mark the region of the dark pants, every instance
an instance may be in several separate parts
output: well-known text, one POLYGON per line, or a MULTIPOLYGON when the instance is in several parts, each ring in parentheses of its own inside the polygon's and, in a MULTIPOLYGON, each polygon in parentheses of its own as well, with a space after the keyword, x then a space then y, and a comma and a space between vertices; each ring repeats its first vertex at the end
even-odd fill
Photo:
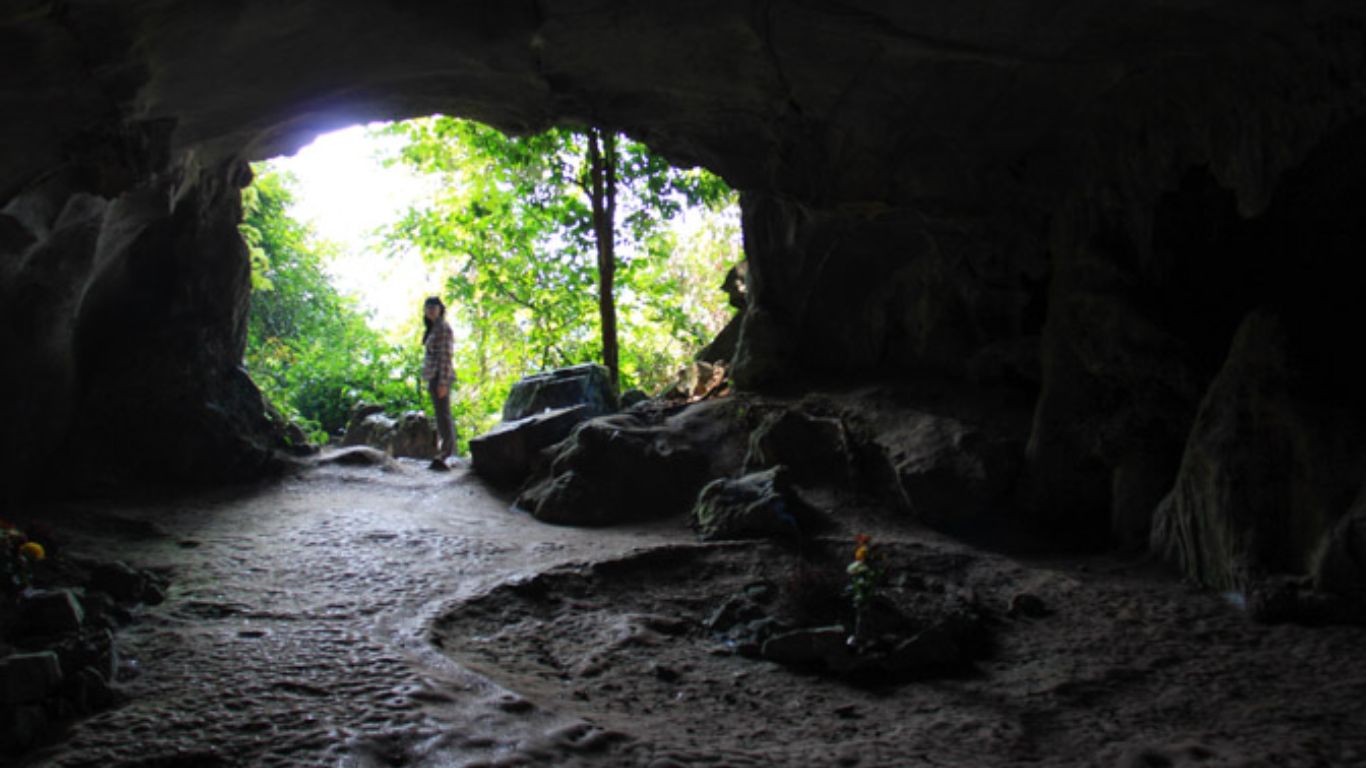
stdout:
POLYGON ((437 454, 441 457, 449 457, 455 453, 456 447, 450 403, 450 392, 448 387, 446 397, 438 397, 436 384, 429 381, 429 391, 435 412, 439 442, 437 454))

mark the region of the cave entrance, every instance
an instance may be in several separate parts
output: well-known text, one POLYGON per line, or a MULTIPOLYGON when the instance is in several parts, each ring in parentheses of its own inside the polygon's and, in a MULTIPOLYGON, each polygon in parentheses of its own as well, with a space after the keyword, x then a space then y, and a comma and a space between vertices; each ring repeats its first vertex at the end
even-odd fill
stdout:
POLYGON ((323 134, 294 155, 256 163, 253 183, 243 191, 243 236, 251 252, 253 297, 246 353, 247 368, 269 401, 319 443, 339 438, 359 404, 379 405, 391 415, 432 408, 420 381, 423 298, 442 297, 455 335, 456 386, 451 399, 461 446, 496 423, 511 384, 525 375, 572 364, 604 361, 601 232, 612 231, 611 290, 621 388, 657 394, 727 325, 734 313, 721 289, 724 274, 742 258, 737 196, 720 179, 700 169, 678 169, 624 135, 559 128, 531 137, 509 137, 480 123, 440 116, 355 126, 323 134), (613 227, 605 229, 593 171, 611 161, 613 227))

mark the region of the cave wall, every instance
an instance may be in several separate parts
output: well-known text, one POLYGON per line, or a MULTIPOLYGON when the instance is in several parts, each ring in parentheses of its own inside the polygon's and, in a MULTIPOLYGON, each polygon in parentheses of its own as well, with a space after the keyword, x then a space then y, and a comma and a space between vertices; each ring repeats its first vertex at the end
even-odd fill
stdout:
MULTIPOLYGON (((1037 396, 1019 510, 1064 536, 1142 546, 1160 506, 1156 545, 1197 576, 1189 520, 1245 520, 1191 479, 1200 430, 1214 384, 1227 385, 1235 334, 1254 311, 1279 318, 1295 382, 1323 382, 1339 375, 1317 350, 1321 338, 1340 333, 1346 314, 1320 311, 1311 286, 1342 283, 1359 233, 1301 199, 1341 200, 1355 193, 1334 181, 1357 172, 1353 127, 1366 111, 1366 10, 1351 2, 1137 1, 1116 8, 1065 0, 929 2, 543 0, 513 3, 13 1, 0 15, 0 358, 9 362, 0 387, 0 469, 9 498, 53 470, 70 483, 220 482, 263 473, 279 443, 259 395, 239 369, 248 296, 246 255, 235 233, 246 161, 294 150, 322 131, 360 121, 444 112, 482 120, 509 131, 594 122, 628 131, 680 163, 707 165, 741 190, 751 290, 733 375, 746 389, 799 388, 812 382, 939 377, 968 386, 1005 383, 1037 396)), ((1295 496, 1330 500, 1265 514, 1323 518, 1268 564, 1297 569, 1347 509, 1340 491, 1295 496)), ((1354 445, 1326 438, 1314 455, 1355 469, 1354 445)), ((1339 395, 1338 422, 1362 423, 1354 398, 1339 395)), ((1296 384, 1297 402, 1316 403, 1318 389, 1296 384)))
POLYGON ((191 157, 171 162, 164 124, 139 124, 103 138, 94 159, 44 178, 0 211, 0 249, 5 259, 0 281, 5 317, 2 342, 10 362, 0 389, 6 435, 0 445, 9 502, 30 482, 48 493, 107 490, 140 486, 232 482, 260 477, 272 463, 272 451, 285 448, 254 385, 241 367, 250 292, 247 252, 236 230, 241 217, 240 188, 250 181, 250 168, 238 161, 201 169, 191 157))

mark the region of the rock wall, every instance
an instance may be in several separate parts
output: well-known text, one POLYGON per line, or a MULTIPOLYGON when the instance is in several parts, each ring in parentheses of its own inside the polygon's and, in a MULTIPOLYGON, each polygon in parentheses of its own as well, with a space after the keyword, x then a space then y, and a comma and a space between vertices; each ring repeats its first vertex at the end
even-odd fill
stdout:
POLYGON ((105 138, 83 165, 58 171, 9 201, 0 216, 4 255, 0 281, 6 323, 0 339, 10 364, 0 386, 0 417, 7 427, 0 451, 6 477, 6 494, 12 500, 26 482, 56 482, 65 493, 134 486, 238 481, 260 476, 273 465, 273 451, 285 447, 254 384, 241 367, 249 296, 248 256, 236 229, 241 217, 239 190, 251 177, 241 162, 222 162, 204 169, 187 156, 171 163, 163 124, 134 126, 105 138))
MULTIPOLYGON (((1366 112, 1366 10, 1347 0, 1134 2, 1120 8, 1056 0, 936 2, 715 0, 644 4, 624 0, 430 4, 101 1, 66 3, 19 0, 0 11, 0 101, 8 118, 0 127, 0 359, 6 359, 0 448, 8 494, 44 467, 134 484, 155 476, 208 482, 251 475, 269 465, 275 439, 257 392, 238 372, 248 288, 245 255, 234 231, 244 162, 295 149, 322 130, 362 120, 447 112, 523 132, 555 123, 612 125, 645 140, 678 162, 706 164, 742 190, 750 291, 735 359, 736 382, 749 389, 799 388, 819 380, 939 378, 1014 387, 1036 401, 1018 494, 1021 511, 1072 536, 1142 545, 1158 502, 1182 485, 1198 416, 1247 314, 1265 306, 1285 324, 1305 381, 1331 382, 1342 359, 1323 347, 1347 326, 1345 275, 1363 234, 1350 225, 1365 169, 1358 129, 1366 112)), ((1297 569, 1309 544, 1296 539, 1275 562, 1297 569)), ((1346 503, 1313 512, 1292 507, 1276 515, 1341 517, 1346 503)), ((1179 514, 1205 519, 1214 506, 1190 503, 1179 514)))
POLYGON ((1350 590, 1358 586, 1358 573, 1343 574, 1342 564, 1358 560, 1363 552, 1350 530, 1333 532, 1359 495, 1366 466, 1366 441, 1360 404, 1324 396, 1319 383, 1306 376, 1302 350, 1293 347, 1283 321, 1267 311, 1252 312, 1240 327, 1227 360, 1206 394, 1185 449, 1175 487, 1159 507, 1153 533, 1153 545, 1202 582, 1225 589, 1244 590, 1270 574, 1309 574, 1317 568, 1314 559, 1322 547, 1337 547, 1337 565, 1318 569, 1325 588, 1350 590))

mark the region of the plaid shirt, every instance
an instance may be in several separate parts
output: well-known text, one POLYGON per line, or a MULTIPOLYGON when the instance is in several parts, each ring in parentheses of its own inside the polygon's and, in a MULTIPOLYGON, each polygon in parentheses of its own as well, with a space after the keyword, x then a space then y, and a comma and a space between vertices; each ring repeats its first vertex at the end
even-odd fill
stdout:
POLYGON ((455 376, 452 362, 453 350, 453 332, 447 322, 440 320, 434 324, 425 344, 425 353, 421 375, 422 379, 437 387, 449 387, 453 386, 455 376))

